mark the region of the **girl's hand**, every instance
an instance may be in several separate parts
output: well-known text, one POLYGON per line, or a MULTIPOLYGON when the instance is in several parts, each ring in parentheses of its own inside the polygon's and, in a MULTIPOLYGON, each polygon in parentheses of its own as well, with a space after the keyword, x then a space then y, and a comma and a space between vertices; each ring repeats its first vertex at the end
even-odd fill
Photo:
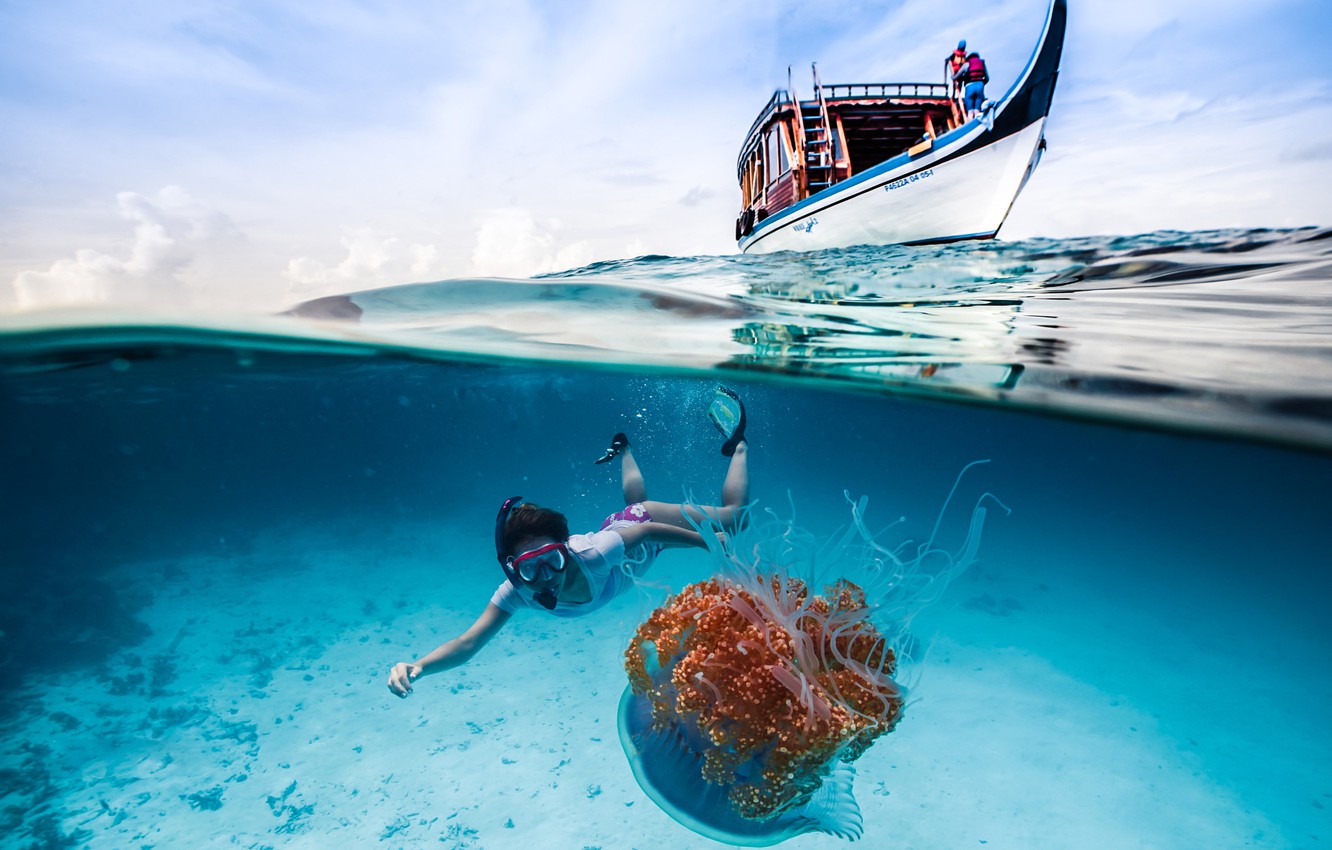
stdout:
POLYGON ((390 691, 400 698, 406 698, 412 691, 411 683, 422 674, 422 668, 415 664, 400 662, 393 666, 388 681, 388 687, 390 691))

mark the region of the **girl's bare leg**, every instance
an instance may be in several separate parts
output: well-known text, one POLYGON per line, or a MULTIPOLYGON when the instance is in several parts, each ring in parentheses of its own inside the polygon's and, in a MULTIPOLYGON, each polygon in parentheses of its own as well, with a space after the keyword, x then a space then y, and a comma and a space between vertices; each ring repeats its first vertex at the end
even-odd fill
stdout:
POLYGON ((725 530, 730 530, 735 526, 738 516, 738 509, 749 503, 749 479, 747 467, 747 443, 742 441, 735 447, 722 488, 722 506, 685 506, 680 504, 651 501, 644 501, 645 506, 654 521, 665 523, 688 529, 694 528, 685 514, 687 509, 690 518, 699 523, 709 520, 715 521, 725 530))
POLYGON ((625 506, 646 501, 647 493, 644 479, 633 455, 631 447, 626 447, 620 452, 623 495, 625 506))
POLYGON ((749 479, 747 467, 747 442, 742 441, 736 445, 735 451, 731 458, 727 473, 723 483, 721 494, 723 505, 732 508, 741 507, 749 503, 749 479))

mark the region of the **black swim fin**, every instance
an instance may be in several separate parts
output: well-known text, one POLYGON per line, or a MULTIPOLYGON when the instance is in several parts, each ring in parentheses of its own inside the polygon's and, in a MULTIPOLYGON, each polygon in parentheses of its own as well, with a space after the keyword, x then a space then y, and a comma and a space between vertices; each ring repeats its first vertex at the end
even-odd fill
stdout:
POLYGON ((610 445, 604 455, 595 461, 596 464, 602 464, 608 462, 620 454, 623 450, 629 446, 629 441, 627 437, 624 433, 616 433, 613 438, 610 445))

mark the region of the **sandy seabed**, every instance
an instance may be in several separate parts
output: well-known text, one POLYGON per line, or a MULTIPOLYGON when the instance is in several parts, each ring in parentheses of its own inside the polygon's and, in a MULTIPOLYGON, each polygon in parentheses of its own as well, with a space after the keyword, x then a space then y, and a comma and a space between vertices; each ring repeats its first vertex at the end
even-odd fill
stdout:
MULTIPOLYGON (((585 621, 519 615, 470 665, 421 680, 409 700, 392 698, 384 685, 390 663, 414 658, 469 626, 500 578, 483 539, 443 560, 443 540, 468 538, 433 527, 412 526, 339 539, 296 529, 273 530, 252 541, 243 552, 122 566, 118 583, 152 598, 137 615, 152 631, 141 643, 115 650, 101 666, 29 683, 14 702, 0 741, 9 847, 193 847, 707 848, 721 846, 676 824, 638 788, 619 745, 615 714, 626 681, 620 655, 633 628, 662 597, 661 588, 628 595, 585 621)), ((1193 628, 1187 617, 1127 606, 1068 579, 981 562, 917 626, 928 647, 904 721, 857 762, 856 792, 866 823, 860 846, 906 848, 1275 848, 1324 846, 1332 837, 1328 731, 1307 705, 1327 704, 1325 682, 1316 700, 1301 700, 1300 654, 1317 651, 1293 638, 1281 646, 1282 667, 1255 641, 1216 650, 1224 635, 1193 628)), ((674 589, 711 572, 704 552, 666 554, 650 577, 674 589)), ((787 847, 845 846, 830 836, 804 836, 787 847)))

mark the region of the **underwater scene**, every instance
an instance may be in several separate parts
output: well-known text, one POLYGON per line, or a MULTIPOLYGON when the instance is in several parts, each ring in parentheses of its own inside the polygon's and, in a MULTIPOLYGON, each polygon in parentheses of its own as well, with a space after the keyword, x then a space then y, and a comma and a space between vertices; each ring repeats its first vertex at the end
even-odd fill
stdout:
POLYGON ((1192 233, 729 257, 642 257, 529 280, 458 280, 400 286, 310 301, 275 317, 117 311, 30 313, 0 317, 0 582, 0 790, 6 847, 234 847, 701 848, 728 846, 955 848, 1314 848, 1332 844, 1332 658, 1327 500, 1332 474, 1332 313, 1327 230, 1192 233), (687 506, 733 504, 736 463, 746 464, 742 522, 694 525, 708 545, 669 547, 603 606, 583 617, 522 607, 464 663, 414 678, 405 699, 389 690, 390 673, 473 629, 507 575, 497 560, 496 512, 514 495, 563 512, 574 540, 626 507, 626 456, 639 468, 648 499, 687 506), (743 403, 743 449, 723 455, 734 422, 718 421, 719 386, 743 403))

